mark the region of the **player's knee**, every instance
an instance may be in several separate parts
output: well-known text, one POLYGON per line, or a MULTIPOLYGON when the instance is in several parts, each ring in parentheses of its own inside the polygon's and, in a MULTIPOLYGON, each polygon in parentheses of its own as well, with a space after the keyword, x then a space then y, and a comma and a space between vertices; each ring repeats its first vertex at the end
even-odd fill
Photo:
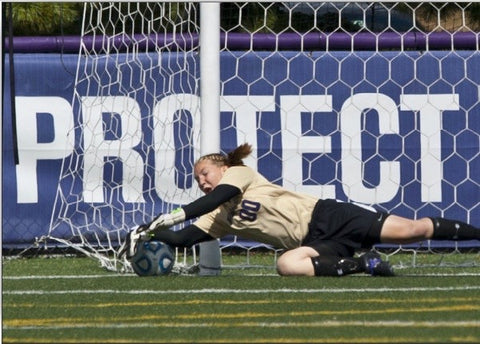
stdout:
POLYGON ((276 266, 278 274, 282 276, 314 276, 313 265, 310 256, 299 255, 297 251, 294 255, 287 252, 280 256, 277 261, 276 266))
POLYGON ((409 243, 430 238, 433 228, 433 222, 428 218, 422 218, 417 220, 413 220, 393 215, 387 218, 381 232, 382 241, 386 242, 405 243, 409 243))
POLYGON ((283 255, 279 257, 276 264, 277 273, 282 276, 287 276, 292 275, 292 269, 291 264, 285 255, 283 255))
POLYGON ((421 219, 412 221, 411 229, 412 237, 422 239, 426 239, 430 237, 433 229, 433 225, 432 221, 428 218, 423 218, 421 219))
POLYGON ((431 234, 431 230, 432 224, 431 220, 427 218, 423 218, 421 219, 415 220, 411 220, 408 226, 408 228, 406 228, 406 233, 405 237, 408 239, 420 240, 424 239, 428 239, 431 234))

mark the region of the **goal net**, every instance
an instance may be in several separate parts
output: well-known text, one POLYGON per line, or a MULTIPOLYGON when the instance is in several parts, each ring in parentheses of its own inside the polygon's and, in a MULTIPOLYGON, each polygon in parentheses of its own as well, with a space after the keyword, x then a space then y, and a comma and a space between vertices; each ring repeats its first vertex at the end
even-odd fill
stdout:
POLYGON ((198 197, 198 190, 193 183, 192 166, 199 153, 198 42, 198 16, 197 5, 190 3, 99 3, 89 2, 84 5, 83 33, 74 93, 73 108, 76 115, 71 136, 75 137, 74 146, 69 148, 73 152, 63 163, 49 234, 50 238, 98 259, 108 270, 128 270, 128 262, 117 258, 118 249, 129 231, 151 221, 156 215, 167 212, 198 197))
MULTIPOLYGON (((477 3, 371 2, 228 2, 221 4, 221 50, 220 139, 222 151, 228 152, 244 141, 253 144, 254 154, 245 161, 273 182, 290 189, 313 194, 321 198, 333 198, 373 205, 381 210, 412 218, 427 216, 445 216, 478 225, 480 216, 479 135, 480 29, 477 3)), ((166 212, 199 196, 193 177, 193 163, 200 152, 199 111, 199 3, 134 3, 86 3, 82 43, 76 82, 74 105, 75 118, 73 154, 64 160, 49 237, 97 258, 107 267, 117 271, 125 266, 117 260, 116 253, 127 232, 162 212, 166 212)), ((466 250, 478 252, 479 242, 427 242, 416 245, 376 247, 386 253, 411 252, 415 257, 406 264, 416 264, 419 251, 436 252, 442 265, 444 254, 466 250)), ((278 252, 269 246, 232 237, 221 240, 221 250, 242 250, 248 259, 256 249, 278 252)), ((478 264, 478 254, 471 259, 464 264, 478 264)))

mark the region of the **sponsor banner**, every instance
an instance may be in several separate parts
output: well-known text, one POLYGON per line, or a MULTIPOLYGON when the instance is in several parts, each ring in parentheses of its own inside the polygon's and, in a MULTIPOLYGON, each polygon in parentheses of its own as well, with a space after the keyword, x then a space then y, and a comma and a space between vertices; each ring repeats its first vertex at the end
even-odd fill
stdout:
MULTIPOLYGON (((270 180, 291 189, 316 195, 369 204, 400 215, 415 217, 440 215, 479 224, 480 168, 479 144, 480 122, 479 109, 480 55, 477 51, 399 52, 364 52, 352 53, 348 52, 258 52, 254 53, 232 52, 221 55, 221 76, 223 83, 221 105, 221 141, 223 151, 229 151, 239 143, 250 142, 257 150, 245 162, 256 168, 270 180)), ((50 223, 59 213, 52 211, 59 204, 57 191, 64 157, 66 166, 73 167, 80 179, 68 186, 69 177, 62 180, 62 192, 72 190, 76 196, 64 199, 73 224, 96 223, 85 216, 118 217, 139 207, 161 211, 168 204, 184 204, 199 196, 192 175, 192 165, 198 154, 200 120, 199 111, 199 92, 195 88, 197 75, 180 69, 194 60, 182 61, 180 56, 162 54, 162 66, 168 66, 175 77, 165 80, 152 65, 152 55, 142 54, 136 63, 128 63, 129 55, 121 55, 114 61, 106 57, 89 66, 75 55, 47 54, 15 54, 15 95, 16 123, 12 123, 8 63, 6 58, 3 115, 3 247, 16 247, 30 244, 38 237, 47 234, 50 223), (74 99, 74 87, 77 70, 97 75, 89 83, 83 74, 74 99), (14 160, 15 134, 18 151, 18 165, 14 160), (106 184, 116 184, 113 191, 106 184)), ((124 217, 126 229, 138 221, 134 214, 124 217)), ((68 223, 63 223, 57 232, 69 237, 68 223)), ((117 224, 113 222, 101 226, 114 228, 117 224)))

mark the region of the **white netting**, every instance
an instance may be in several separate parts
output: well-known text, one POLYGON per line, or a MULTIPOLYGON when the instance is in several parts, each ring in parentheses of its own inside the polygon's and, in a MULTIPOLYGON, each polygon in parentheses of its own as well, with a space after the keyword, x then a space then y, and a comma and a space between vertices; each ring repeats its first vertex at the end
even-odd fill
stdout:
POLYGON ((198 195, 190 171, 195 157, 198 153, 198 130, 193 130, 199 119, 198 89, 198 30, 196 5, 188 3, 86 3, 85 8, 83 36, 75 89, 74 110, 79 113, 74 126, 75 145, 71 156, 64 161, 52 221, 50 236, 99 259, 109 269, 123 268, 116 258, 116 252, 126 233, 140 224, 150 222, 156 214, 167 212, 181 204, 191 201, 198 195))
MULTIPOLYGON (((238 3, 221 4, 221 147, 227 152, 246 140, 257 149, 246 162, 256 168, 270 180, 289 188, 325 197, 374 204, 383 210, 410 217, 443 216, 478 224, 480 191, 479 166, 479 96, 480 72, 478 4, 473 2, 451 3, 306 2, 238 3)), ((74 111, 80 114, 76 119, 74 152, 64 163, 49 235, 93 254, 116 269, 115 252, 126 231, 198 196, 192 174, 192 164, 199 151, 198 112, 198 3, 88 3, 85 10, 83 42, 75 90, 74 111)), ((242 248, 249 254, 253 249, 270 247, 227 237, 222 243, 223 249, 242 248)), ((478 242, 450 244, 450 250, 478 249, 478 242)), ((412 248, 434 251, 438 243, 428 242, 412 248)), ((395 251, 411 249, 399 246, 395 251)))

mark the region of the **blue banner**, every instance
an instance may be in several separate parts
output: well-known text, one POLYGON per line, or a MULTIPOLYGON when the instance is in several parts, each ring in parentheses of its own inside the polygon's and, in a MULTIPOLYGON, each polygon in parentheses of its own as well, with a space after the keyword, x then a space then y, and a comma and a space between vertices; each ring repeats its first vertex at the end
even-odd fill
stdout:
MULTIPOLYGON (((409 217, 442 216, 466 221, 478 226, 480 221, 480 146, 480 105, 478 87, 480 83, 480 55, 477 51, 399 52, 310 52, 228 52, 221 55, 222 98, 221 103, 221 146, 227 152, 246 140, 256 148, 253 156, 245 161, 272 181, 289 188, 323 197, 372 204, 383 210, 409 217)), ((19 164, 14 164, 8 59, 5 70, 3 123, 3 247, 22 247, 47 233, 51 222, 56 223, 58 214, 69 216, 69 222, 60 223, 56 235, 71 237, 69 226, 73 223, 96 236, 96 229, 128 228, 172 203, 183 204, 199 196, 192 175, 192 166, 198 152, 199 98, 196 83, 197 74, 180 69, 195 59, 168 64, 170 56, 162 55, 161 65, 168 66, 175 77, 164 79, 151 65, 155 56, 144 54, 134 63, 129 63, 129 55, 120 55, 114 60, 107 57, 94 64, 78 59, 77 55, 47 54, 15 54, 15 76, 16 124, 19 164), (74 87, 78 61, 81 74, 75 98, 74 87), (67 176, 62 169, 63 159, 73 174, 67 176), (186 190, 194 190, 185 196, 175 196, 186 190), (99 78, 84 79, 90 73, 99 78)))

